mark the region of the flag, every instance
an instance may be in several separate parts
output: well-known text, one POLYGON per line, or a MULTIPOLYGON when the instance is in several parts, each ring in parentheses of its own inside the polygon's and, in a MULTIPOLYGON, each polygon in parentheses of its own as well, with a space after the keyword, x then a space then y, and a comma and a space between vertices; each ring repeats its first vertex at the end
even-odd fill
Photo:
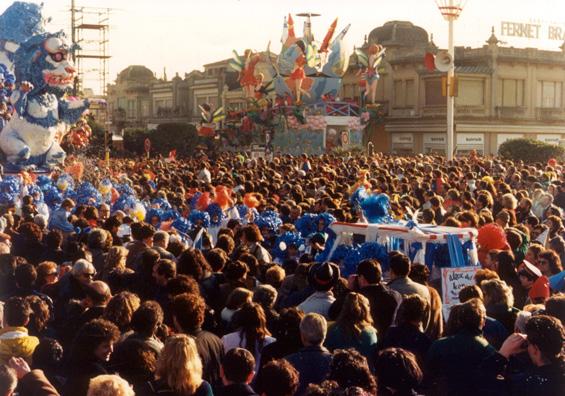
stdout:
POLYGON ((425 55, 424 60, 424 64, 426 68, 429 72, 434 72, 435 70, 435 58, 434 54, 427 52, 425 55))
POLYGON ((193 248, 197 249, 202 250, 203 246, 203 236, 205 228, 203 227, 202 226, 196 235, 193 241, 193 248))
POLYGON ((536 239, 536 241, 540 242, 545 248, 549 234, 549 228, 548 228, 540 234, 536 239))

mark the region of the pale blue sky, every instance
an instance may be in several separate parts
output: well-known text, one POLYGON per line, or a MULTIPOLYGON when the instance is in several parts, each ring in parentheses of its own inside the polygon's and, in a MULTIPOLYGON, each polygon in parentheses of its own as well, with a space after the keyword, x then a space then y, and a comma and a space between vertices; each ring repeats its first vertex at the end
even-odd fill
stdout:
MULTIPOLYGON (((350 49, 362 43, 364 35, 389 20, 409 20, 434 34, 435 43, 444 48, 447 43, 447 24, 440 15, 433 0, 208 0, 76 0, 78 5, 115 8, 111 19, 110 48, 112 58, 110 64, 110 80, 114 79, 117 72, 131 64, 144 64, 161 76, 165 66, 170 79, 177 72, 181 74, 196 69, 201 69, 202 65, 229 57, 232 49, 252 48, 258 50, 266 48, 268 41, 272 42, 271 49, 276 52, 280 49, 280 41, 283 17, 290 12, 315 12, 323 15, 313 20, 313 32, 320 40, 333 19, 339 17, 338 32, 348 23, 353 24, 346 38, 350 49)), ((543 25, 560 25, 565 32, 565 0, 468 0, 464 11, 456 26, 455 45, 481 46, 489 36, 490 28, 494 25, 499 38, 516 47, 537 47, 556 50, 562 43, 545 39, 534 40, 522 38, 500 37, 501 21, 528 22, 539 19, 543 25)), ((52 17, 53 21, 48 27, 54 30, 70 27, 70 0, 44 0, 44 15, 52 17)), ((295 18, 297 33, 302 31, 302 18, 295 18)), ((0 0, 1 13, 13 0, 0 0)), ((542 27, 542 33, 545 37, 547 28, 542 27)))

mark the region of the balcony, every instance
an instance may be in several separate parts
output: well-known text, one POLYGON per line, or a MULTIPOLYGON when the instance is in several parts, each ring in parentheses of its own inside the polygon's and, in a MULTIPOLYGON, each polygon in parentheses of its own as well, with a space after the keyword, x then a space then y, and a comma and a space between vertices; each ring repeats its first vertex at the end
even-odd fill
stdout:
POLYGON ((527 118, 527 108, 522 106, 509 107, 507 106, 495 106, 496 116, 499 119, 522 119, 527 118))
POLYGON ((536 120, 543 121, 565 121, 565 113, 564 109, 560 108, 539 108, 539 106, 536 110, 536 120))

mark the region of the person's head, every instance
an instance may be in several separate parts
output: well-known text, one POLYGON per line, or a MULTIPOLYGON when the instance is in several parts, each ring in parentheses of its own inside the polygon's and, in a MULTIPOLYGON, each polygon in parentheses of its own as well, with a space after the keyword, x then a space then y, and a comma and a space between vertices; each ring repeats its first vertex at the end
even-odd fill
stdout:
POLYGON ((497 279, 493 279, 481 282, 481 288, 483 292, 484 296, 484 302, 485 306, 502 305, 509 308, 514 305, 514 299, 512 291, 512 288, 507 285, 504 281, 497 279))
POLYGON ((461 305, 461 309, 459 317, 461 328, 470 331, 481 331, 484 326, 486 315, 486 310, 482 301, 478 299, 472 299, 462 304, 461 305))
POLYGON ((126 261, 128 254, 128 249, 122 246, 113 246, 109 248, 106 256, 104 268, 104 272, 109 273, 114 270, 122 271, 126 269, 126 261))
POLYGON ((203 369, 201 360, 199 356, 196 344, 193 338, 184 334, 178 334, 172 336, 167 339, 158 359, 155 376, 165 382, 176 394, 185 395, 193 395, 198 387, 202 384, 202 373, 203 369))
POLYGON ((71 275, 80 283, 83 285, 87 285, 91 283, 96 275, 96 271, 94 265, 85 259, 78 259, 74 264, 71 271, 71 275))
POLYGON ((195 279, 190 276, 186 275, 177 275, 176 277, 171 279, 167 282, 166 289, 167 293, 171 298, 184 293, 195 294, 200 295, 199 285, 195 279))
POLYGON ((154 335, 159 327, 163 322, 164 314, 160 304, 154 301, 144 301, 134 312, 131 319, 131 327, 133 331, 142 336, 148 338, 154 335))
POLYGON ((322 263, 315 263, 310 266, 308 274, 308 280, 310 285, 317 291, 325 292, 331 290, 338 282, 340 273, 339 268, 335 263, 329 262, 322 263))
POLYGON ((479 298, 477 299, 483 300, 484 297, 481 288, 477 285, 469 285, 464 287, 460 290, 458 295, 460 303, 463 303, 468 301, 474 298, 479 298))
POLYGON ((267 269, 265 276, 265 283, 272 286, 273 288, 278 289, 280 288, 282 284, 285 277, 285 271, 280 265, 274 265, 267 269))
POLYGON ((135 393, 131 385, 124 379, 117 375, 112 375, 106 374, 97 376, 91 379, 89 383, 87 394, 86 396, 135 396, 135 393))
POLYGON ((63 233, 59 230, 52 230, 44 237, 43 241, 47 248, 54 250, 58 250, 61 248, 63 241, 63 233))
POLYGON ((337 322, 350 336, 357 337, 361 334, 362 331, 368 327, 372 327, 373 321, 371 316, 370 305, 368 299, 360 293, 353 292, 346 295, 342 308, 338 317, 337 322))
POLYGON ((68 199, 64 199, 61 204, 61 208, 68 212, 72 210, 75 206, 75 204, 73 200, 66 198, 68 199))
POLYGON ((206 274, 206 273, 211 272, 210 268, 203 254, 199 249, 189 248, 182 253, 179 257, 177 263, 178 274, 184 274, 189 275, 193 277, 198 281, 202 280, 206 274))
POLYGON ((15 270, 15 280, 18 287, 26 290, 30 290, 34 288, 35 282, 37 278, 37 272, 33 264, 28 263, 24 263, 17 266, 15 270))
POLYGON ((272 360, 262 367, 260 376, 258 377, 256 387, 258 393, 262 396, 293 396, 295 393, 299 385, 299 374, 295 368, 287 361, 283 359, 278 360, 272 360))
POLYGON ((563 270, 561 261, 559 256, 553 251, 548 249, 540 253, 538 257, 538 261, 539 269, 541 270, 542 274, 548 277, 552 276, 557 274, 563 270))
MULTIPOLYGON (((147 246, 151 247, 153 243, 153 237, 155 233, 155 229, 151 224, 143 223, 142 223, 136 233, 139 241, 141 241, 147 246)), ((133 226, 132 228, 132 237, 133 235, 133 226)))
POLYGON ((132 318, 134 313, 140 306, 140 298, 135 294, 127 291, 123 291, 113 296, 108 303, 104 311, 103 318, 110 321, 116 325, 122 333, 124 333, 129 330, 132 318))
POLYGON ((11 297, 5 302, 4 307, 4 325, 7 326, 20 327, 24 327, 28 325, 31 316, 33 312, 30 306, 28 301, 24 298, 20 297, 11 297))
POLYGON ((558 319, 551 316, 543 315, 538 315, 530 318, 526 323, 525 329, 527 338, 527 351, 533 363, 539 367, 556 361, 563 356, 563 346, 565 342, 565 332, 562 324, 558 319))
POLYGON ((524 261, 521 269, 518 273, 519 279, 521 284, 525 289, 530 290, 533 286, 536 281, 543 275, 539 268, 534 265, 530 262, 524 261))
POLYGON ((302 343, 306 346, 319 346, 324 343, 327 331, 327 322, 325 318, 321 315, 316 313, 309 313, 303 317, 300 323, 300 332, 302 343))
POLYGON ((200 328, 204 322, 206 307, 205 301, 198 295, 185 293, 177 296, 173 299, 172 308, 173 321, 177 330, 186 333, 190 333, 200 328))
POLYGON ((408 276, 410 272, 410 259, 405 254, 398 251, 394 251, 389 253, 389 261, 391 273, 391 278, 404 278, 408 276))
POLYGON ((299 326, 301 321, 304 316, 303 312, 294 307, 282 309, 278 318, 273 325, 273 336, 281 342, 289 344, 300 344, 300 340, 301 338, 299 326))
POLYGON ((424 322, 428 312, 429 306, 428 302, 418 295, 417 294, 413 294, 405 297, 398 308, 397 319, 398 324, 410 324, 414 325, 418 327, 424 322))
POLYGON ((110 288, 105 282, 101 281, 93 281, 85 287, 85 292, 86 296, 85 301, 88 307, 102 306, 106 306, 112 297, 110 288))
POLYGON ((415 356, 412 352, 399 348, 389 348, 380 352, 375 363, 375 372, 379 388, 385 388, 393 390, 394 393, 403 394, 410 394, 419 387, 423 379, 423 374, 415 356))
POLYGON ((499 279, 499 278, 498 274, 494 271, 489 269, 482 268, 484 269, 478 269, 475 274, 474 278, 477 285, 481 285, 482 282, 486 280, 493 279, 499 279))
POLYGON ((107 362, 109 359, 113 350, 114 343, 118 340, 120 333, 118 328, 113 323, 103 319, 95 319, 83 325, 79 330, 72 344, 70 359, 70 363, 81 365, 90 362, 107 362))
POLYGON ((90 250, 97 249, 101 249, 105 250, 108 246, 107 245, 110 240, 109 236, 109 232, 101 228, 95 228, 88 234, 87 245, 90 250))
POLYGON ((545 306, 545 314, 551 316, 555 317, 560 320, 562 324, 565 323, 565 293, 557 293, 552 296, 546 301, 545 306))
POLYGON ((358 281, 360 287, 365 287, 369 285, 376 284, 380 283, 382 279, 382 271, 380 263, 375 259, 365 259, 360 262, 357 268, 358 281))
POLYGON ((36 295, 30 295, 26 297, 26 299, 32 311, 32 313, 30 317, 30 321, 28 326, 30 334, 35 335, 40 335, 47 325, 51 316, 49 305, 45 300, 36 295))
POLYGON ((7 366, 2 364, 0 367, 0 396, 12 396, 15 392, 18 381, 17 376, 15 370, 7 366))
POLYGON ((177 267, 175 262, 169 259, 159 259, 153 268, 153 277, 156 283, 161 287, 165 287, 168 281, 176 276, 176 269, 177 267))
POLYGON ((153 242, 154 246, 160 247, 164 249, 167 249, 169 242, 169 235, 167 232, 163 231, 158 231, 154 234, 153 238, 153 242))
POLYGON ((330 365, 330 372, 327 379, 336 381, 342 389, 353 387, 359 387, 370 394, 375 395, 377 388, 374 375, 372 375, 366 358, 357 351, 353 349, 335 350, 330 365))
POLYGON ((37 278, 35 284, 37 290, 41 290, 42 287, 47 284, 52 284, 58 281, 58 272, 57 263, 50 261, 45 261, 40 263, 37 267, 37 278))
POLYGON ((259 229, 256 224, 252 224, 246 226, 242 228, 241 233, 242 243, 246 244, 249 243, 255 243, 260 242, 264 239, 263 238, 259 229))
POLYGON ((247 264, 238 260, 228 262, 225 268, 224 273, 227 280, 232 282, 243 281, 245 280, 249 271, 247 264))
POLYGON ((234 323, 246 340, 245 348, 249 350, 255 355, 257 345, 260 351, 261 350, 265 337, 271 335, 266 325, 266 317, 263 308, 257 303, 249 302, 251 303, 245 303, 236 313, 234 317, 234 323))
POLYGON ((32 356, 32 369, 40 369, 47 373, 54 372, 59 369, 63 361, 63 348, 57 340, 46 337, 40 339, 40 342, 34 350, 32 356))
POLYGON ((226 352, 221 365, 221 376, 224 385, 235 384, 250 384, 255 374, 254 370, 255 366, 255 360, 252 354, 248 350, 241 348, 235 348, 226 352))
POLYGON ((255 288, 253 295, 253 301, 259 303, 265 310, 273 308, 277 298, 277 290, 271 285, 266 284, 264 285, 260 285, 255 288))
POLYGON ((213 273, 214 272, 221 272, 225 266, 229 259, 229 258, 226 252, 218 247, 210 250, 206 252, 205 257, 213 273))

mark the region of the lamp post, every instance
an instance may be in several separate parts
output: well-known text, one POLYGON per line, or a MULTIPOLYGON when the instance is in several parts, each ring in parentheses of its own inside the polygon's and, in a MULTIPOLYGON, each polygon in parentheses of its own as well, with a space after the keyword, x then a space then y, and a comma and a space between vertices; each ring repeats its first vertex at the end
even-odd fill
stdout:
POLYGON ((454 23, 459 17, 467 0, 435 0, 438 8, 445 20, 448 21, 448 52, 452 59, 447 74, 447 160, 453 160, 454 144, 454 123, 455 101, 453 84, 456 83, 454 78, 455 72, 454 35, 454 23))

